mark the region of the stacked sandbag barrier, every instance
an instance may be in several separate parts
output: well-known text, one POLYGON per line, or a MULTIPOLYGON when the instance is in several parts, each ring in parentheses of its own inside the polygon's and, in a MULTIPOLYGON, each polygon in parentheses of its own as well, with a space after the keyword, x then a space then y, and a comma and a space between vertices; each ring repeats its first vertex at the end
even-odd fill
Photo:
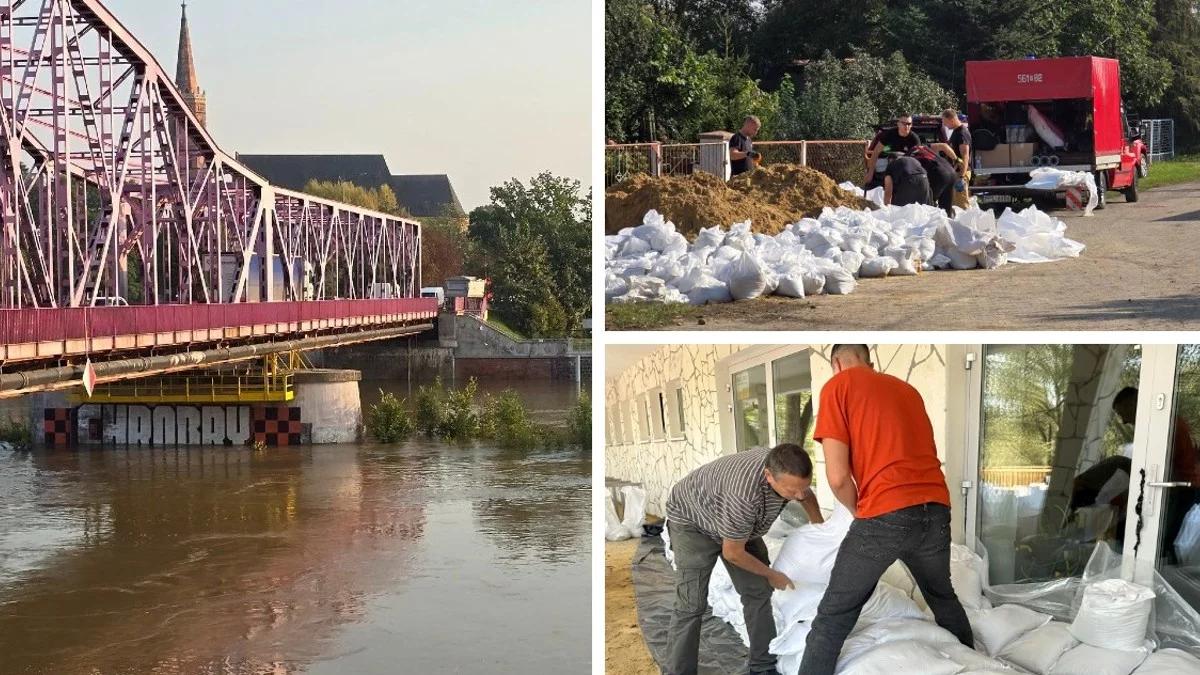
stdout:
POLYGON ((675 225, 654 209, 646 213, 640 226, 624 228, 605 238, 606 271, 605 290, 607 301, 615 303, 643 301, 700 305, 750 299, 772 294, 797 298, 821 294, 840 295, 855 291, 858 279, 915 275, 922 271, 989 269, 1012 263, 1039 263, 1080 256, 1085 246, 1066 237, 1066 224, 1033 207, 1017 212, 1007 209, 998 219, 992 212, 979 209, 958 210, 952 219, 937 207, 915 204, 872 209, 826 208, 815 218, 802 218, 773 235, 754 231, 751 221, 701 228, 692 241, 676 230, 675 225))

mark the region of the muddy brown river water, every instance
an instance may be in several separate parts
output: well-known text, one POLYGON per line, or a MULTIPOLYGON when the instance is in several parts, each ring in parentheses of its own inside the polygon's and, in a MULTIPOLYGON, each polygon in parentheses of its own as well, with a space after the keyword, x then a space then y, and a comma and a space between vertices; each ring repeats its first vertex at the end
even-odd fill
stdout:
MULTIPOLYGON (((314 446, 258 452, 243 448, 117 448, 0 454, 0 673, 206 674, 211 673, 590 673, 590 452, 573 451, 512 453, 477 444, 463 447, 422 440, 398 446, 314 446)), ((546 416, 574 402, 573 385, 556 392, 533 391, 546 416)))

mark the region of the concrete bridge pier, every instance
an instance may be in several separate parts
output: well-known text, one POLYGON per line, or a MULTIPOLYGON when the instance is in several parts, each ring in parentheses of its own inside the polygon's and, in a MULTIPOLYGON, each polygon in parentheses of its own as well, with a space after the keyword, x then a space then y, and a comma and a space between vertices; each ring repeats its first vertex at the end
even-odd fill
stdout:
POLYGON ((352 443, 361 439, 363 419, 359 388, 362 372, 358 370, 340 369, 310 369, 296 372, 293 377, 295 398, 290 405, 300 410, 302 422, 311 429, 311 442, 315 444, 334 443, 352 443))

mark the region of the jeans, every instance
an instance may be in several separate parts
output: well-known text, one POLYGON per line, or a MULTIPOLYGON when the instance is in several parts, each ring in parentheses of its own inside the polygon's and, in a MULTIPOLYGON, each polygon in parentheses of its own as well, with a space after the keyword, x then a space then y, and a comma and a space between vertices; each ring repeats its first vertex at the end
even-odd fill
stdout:
POLYGON ((897 560, 903 561, 913 576, 938 624, 955 635, 962 644, 973 648, 973 633, 968 619, 951 585, 950 568, 950 509, 943 504, 930 503, 910 507, 872 518, 854 520, 841 546, 832 571, 829 585, 819 605, 817 617, 813 620, 799 672, 803 675, 833 675, 844 642, 858 620, 861 610, 873 593, 881 576, 897 560))
MULTIPOLYGON (((676 567, 676 599, 668 639, 668 656, 663 668, 664 675, 696 675, 698 668, 701 622, 708 609, 707 596, 712 569, 721 555, 722 543, 694 528, 667 522, 676 567)), ((750 673, 776 673, 776 657, 769 652, 769 645, 776 635, 771 602, 773 589, 765 578, 725 561, 732 583, 741 597, 745 621, 750 641, 748 668, 750 673)), ((769 564, 768 553, 761 537, 747 541, 746 550, 764 564, 769 564)))

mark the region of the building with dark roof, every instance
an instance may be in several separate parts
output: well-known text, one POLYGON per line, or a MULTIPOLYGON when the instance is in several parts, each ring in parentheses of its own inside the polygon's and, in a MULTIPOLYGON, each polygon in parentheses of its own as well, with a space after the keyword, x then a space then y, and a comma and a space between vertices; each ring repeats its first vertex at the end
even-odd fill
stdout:
POLYGON ((275 185, 289 189, 300 190, 311 180, 330 182, 347 181, 365 188, 377 188, 386 184, 393 190, 399 204, 415 217, 438 217, 446 215, 463 216, 465 212, 448 176, 444 175, 393 175, 383 155, 239 155, 238 159, 275 185))
MULTIPOLYGON (((383 155, 239 155, 238 159, 276 186, 301 191, 311 179, 327 182, 347 181, 365 188, 376 188, 387 184, 396 195, 398 203, 414 217, 464 216, 465 212, 447 175, 393 175, 383 155)), ((206 93, 200 88, 193 53, 191 36, 184 1, 180 30, 176 82, 185 102, 204 126, 207 119, 206 93)))

